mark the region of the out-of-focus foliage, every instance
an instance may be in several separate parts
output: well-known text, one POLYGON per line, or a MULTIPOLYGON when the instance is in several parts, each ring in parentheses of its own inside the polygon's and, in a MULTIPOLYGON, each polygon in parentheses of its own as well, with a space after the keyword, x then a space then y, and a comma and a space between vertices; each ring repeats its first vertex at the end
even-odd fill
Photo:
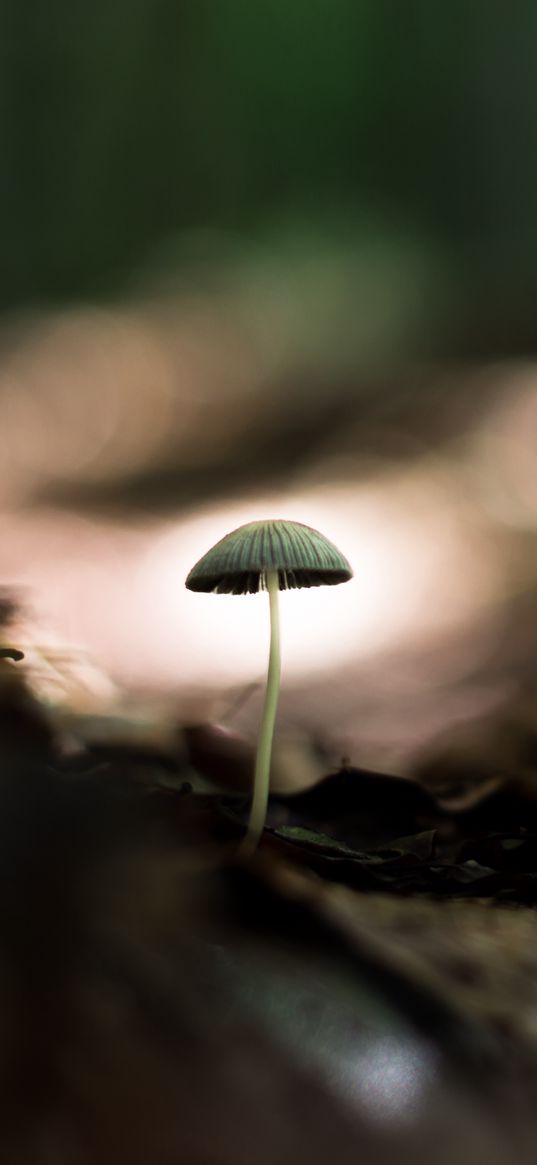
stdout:
POLYGON ((0 221, 2 225, 2 279, 0 301, 3 307, 123 291, 134 273, 168 261, 182 232, 194 228, 231 229, 252 237, 276 215, 291 210, 333 223, 350 210, 367 224, 372 213, 418 248, 433 248, 437 286, 449 290, 443 342, 450 350, 499 350, 533 346, 536 338, 532 306, 537 285, 537 235, 534 210, 537 181, 537 155, 531 144, 537 116, 535 73, 537 10, 531 0, 509 7, 480 1, 443 5, 425 0, 292 0, 125 0, 81 6, 62 0, 5 0, 0 9, 0 221))
MULTIPOLYGON (((520 735, 534 718, 537 490, 534 450, 536 405, 537 156, 531 146, 537 117, 537 9, 527 0, 514 5, 407 0, 117 0, 83 6, 60 0, 0 4, 0 433, 0 517, 7 586, 31 594, 30 612, 12 643, 23 648, 37 688, 46 699, 76 706, 110 704, 117 690, 157 691, 246 684, 257 678, 256 608, 193 607, 181 582, 206 546, 245 521, 279 515, 327 530, 355 566, 355 582, 336 610, 288 609, 286 672, 298 689, 281 706, 297 735, 326 720, 324 746, 365 766, 402 772, 435 735, 475 716, 481 723, 506 708, 506 732, 520 735), (334 670, 329 711, 326 674, 334 670)), ((255 698, 243 711, 245 731, 257 718, 255 698)))

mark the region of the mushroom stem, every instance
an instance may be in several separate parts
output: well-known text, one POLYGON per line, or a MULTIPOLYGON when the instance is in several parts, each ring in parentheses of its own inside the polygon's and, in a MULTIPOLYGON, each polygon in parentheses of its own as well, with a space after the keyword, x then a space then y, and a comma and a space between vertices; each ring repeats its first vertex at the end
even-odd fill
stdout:
POLYGON ((280 683, 281 664, 280 651, 279 598, 279 578, 277 570, 269 570, 266 574, 265 583, 269 598, 270 616, 270 650, 265 697, 257 749, 254 778, 254 790, 246 836, 241 844, 239 852, 241 857, 249 858, 255 850, 265 825, 270 785, 270 773, 272 746, 280 683))

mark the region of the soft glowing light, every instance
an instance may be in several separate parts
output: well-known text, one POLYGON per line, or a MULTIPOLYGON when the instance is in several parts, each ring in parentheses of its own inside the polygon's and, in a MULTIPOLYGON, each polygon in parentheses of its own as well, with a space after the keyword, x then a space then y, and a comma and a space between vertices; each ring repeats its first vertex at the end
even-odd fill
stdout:
POLYGON ((356 577, 347 584, 280 593, 285 677, 305 676, 344 662, 425 637, 468 618, 493 595, 495 579, 490 560, 474 531, 466 532, 458 514, 439 487, 412 478, 395 490, 392 486, 347 486, 317 494, 265 498, 249 504, 205 513, 164 531, 153 543, 136 584, 152 598, 154 639, 170 646, 169 665, 176 675, 187 667, 192 682, 235 682, 265 671, 268 627, 265 595, 235 596, 183 593, 184 580, 191 566, 222 536, 240 524, 263 517, 289 518, 314 526, 331 539, 351 561, 356 577))
POLYGON ((329 1080, 346 1100, 365 1110, 369 1119, 383 1123, 406 1124, 418 1120, 437 1079, 437 1066, 433 1053, 423 1045, 407 1037, 384 1036, 376 1039, 362 1035, 362 1039, 345 1049, 339 1047, 338 1054, 331 1057, 329 1080))
POLYGON ((421 476, 414 471, 396 484, 348 485, 319 492, 260 498, 245 505, 215 509, 177 522, 128 526, 87 520, 53 512, 29 518, 4 519, 1 531, 5 558, 11 565, 4 582, 31 588, 35 605, 53 631, 54 642, 88 649, 122 684, 146 687, 218 687, 262 679, 266 666, 269 625, 266 595, 237 596, 193 594, 183 586, 189 569, 214 542, 238 525, 263 516, 300 520, 323 531, 348 557, 356 574, 351 583, 281 593, 284 682, 303 679, 350 661, 365 660, 385 651, 429 643, 446 630, 472 624, 475 614, 498 596, 497 548, 479 536, 444 480, 435 481, 428 469, 421 476))

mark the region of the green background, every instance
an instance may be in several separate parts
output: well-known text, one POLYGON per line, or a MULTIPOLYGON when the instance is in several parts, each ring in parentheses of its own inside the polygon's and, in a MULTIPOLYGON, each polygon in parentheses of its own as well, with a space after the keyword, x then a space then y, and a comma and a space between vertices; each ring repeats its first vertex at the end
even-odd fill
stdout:
POLYGON ((531 351, 537 338, 534 302, 537 288, 537 4, 520 0, 513 5, 475 0, 219 0, 116 0, 83 5, 79 0, 2 0, 0 9, 0 214, 2 226, 1 309, 126 295, 149 272, 182 262, 184 233, 198 229, 231 232, 249 245, 283 216, 323 235, 350 221, 355 247, 369 234, 372 219, 378 237, 397 238, 421 262, 424 255, 443 303, 443 329, 435 342, 448 353, 531 351))

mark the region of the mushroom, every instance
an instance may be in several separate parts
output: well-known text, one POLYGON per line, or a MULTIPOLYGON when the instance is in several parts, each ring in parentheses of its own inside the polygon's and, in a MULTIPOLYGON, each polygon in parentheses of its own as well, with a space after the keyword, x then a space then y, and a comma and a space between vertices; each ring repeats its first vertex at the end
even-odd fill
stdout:
POLYGON ((284 520, 263 520, 243 525, 223 538, 199 560, 187 576, 186 587, 192 591, 235 594, 255 593, 261 589, 268 591, 271 632, 267 682, 255 764, 253 796, 246 836, 241 847, 241 855, 248 858, 255 849, 264 828, 269 794, 271 752, 280 682, 280 641, 278 591, 282 590, 342 583, 352 578, 353 572, 348 562, 335 546, 319 532, 303 524, 284 520))

